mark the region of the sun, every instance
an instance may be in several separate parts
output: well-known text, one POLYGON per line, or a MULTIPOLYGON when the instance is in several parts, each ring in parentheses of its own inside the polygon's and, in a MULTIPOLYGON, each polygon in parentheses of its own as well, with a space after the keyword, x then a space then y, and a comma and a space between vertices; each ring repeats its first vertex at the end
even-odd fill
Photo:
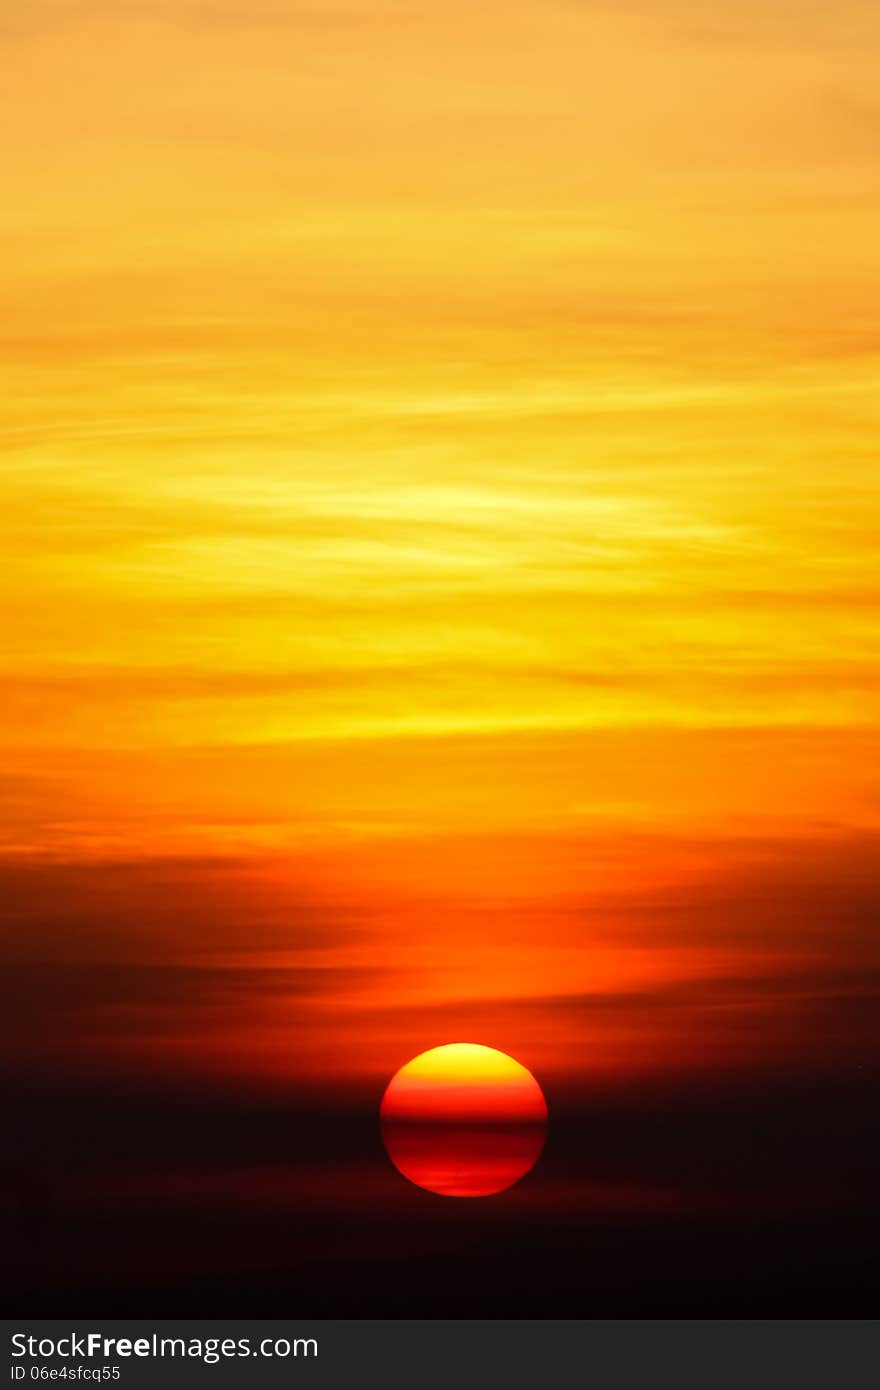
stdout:
POLYGON ((450 1043, 424 1051, 399 1069, 387 1086, 379 1109, 384 1143, 393 1165, 416 1186, 446 1196, 470 1197, 485 1196, 506 1190, 532 1169, 544 1147, 548 1112, 542 1089, 529 1069, 502 1051, 475 1043, 450 1043))

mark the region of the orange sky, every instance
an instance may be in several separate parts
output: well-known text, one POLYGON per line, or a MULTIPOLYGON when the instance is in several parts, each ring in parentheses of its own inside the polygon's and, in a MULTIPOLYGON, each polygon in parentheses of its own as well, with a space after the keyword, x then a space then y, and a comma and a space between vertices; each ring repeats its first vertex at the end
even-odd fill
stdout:
POLYGON ((385 1078, 416 1051, 463 1036, 510 1051, 539 1074, 562 1079, 861 1055, 865 1000, 876 987, 878 620, 877 324, 880 258, 874 1, 746 3, 710 14, 695 0, 618 4, 245 0, 35 0, 0 22, 6 108, 0 269, 4 547, 3 958, 14 967, 10 1043, 25 1061, 324 1079, 385 1078))

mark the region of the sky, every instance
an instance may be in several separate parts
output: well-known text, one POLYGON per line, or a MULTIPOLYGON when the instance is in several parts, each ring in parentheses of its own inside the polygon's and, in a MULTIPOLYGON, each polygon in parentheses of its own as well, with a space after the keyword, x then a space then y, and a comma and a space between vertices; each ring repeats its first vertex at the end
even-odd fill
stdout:
POLYGON ((5 1055, 17 1073, 229 1079, 332 1094, 383 1085, 410 1056, 443 1042, 472 1041, 512 1052, 553 1094, 642 1077, 876 1065, 880 665, 877 335, 880 283, 875 3, 624 3, 334 0, 34 0, 0 16, 5 108, 0 274, 4 700, 0 869, 5 1055))

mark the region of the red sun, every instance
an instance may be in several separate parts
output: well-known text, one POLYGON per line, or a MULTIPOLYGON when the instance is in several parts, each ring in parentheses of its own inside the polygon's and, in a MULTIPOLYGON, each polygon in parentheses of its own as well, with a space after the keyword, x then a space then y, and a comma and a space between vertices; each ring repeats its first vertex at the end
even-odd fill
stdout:
POLYGON ((534 1166, 544 1146, 548 1110, 541 1088, 531 1072, 504 1052, 477 1044, 453 1043, 431 1049, 412 1059, 391 1078, 380 1107, 383 1140, 392 1164, 416 1186, 447 1196, 470 1197, 491 1195, 509 1188, 534 1166))

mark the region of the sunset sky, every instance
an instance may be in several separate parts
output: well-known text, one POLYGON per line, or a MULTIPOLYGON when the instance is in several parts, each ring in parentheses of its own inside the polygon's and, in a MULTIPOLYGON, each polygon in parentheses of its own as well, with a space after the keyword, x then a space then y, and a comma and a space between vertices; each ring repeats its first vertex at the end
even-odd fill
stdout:
POLYGON ((876 0, 749 0, 709 9, 698 0, 487 0, 30 0, 0 16, 5 105, 0 275, 4 698, 0 885, 6 1055, 27 1072, 230 1077, 288 1087, 378 1088, 416 1052, 462 1039, 510 1051, 552 1092, 626 1077, 876 1063, 880 711, 879 224, 876 0))

